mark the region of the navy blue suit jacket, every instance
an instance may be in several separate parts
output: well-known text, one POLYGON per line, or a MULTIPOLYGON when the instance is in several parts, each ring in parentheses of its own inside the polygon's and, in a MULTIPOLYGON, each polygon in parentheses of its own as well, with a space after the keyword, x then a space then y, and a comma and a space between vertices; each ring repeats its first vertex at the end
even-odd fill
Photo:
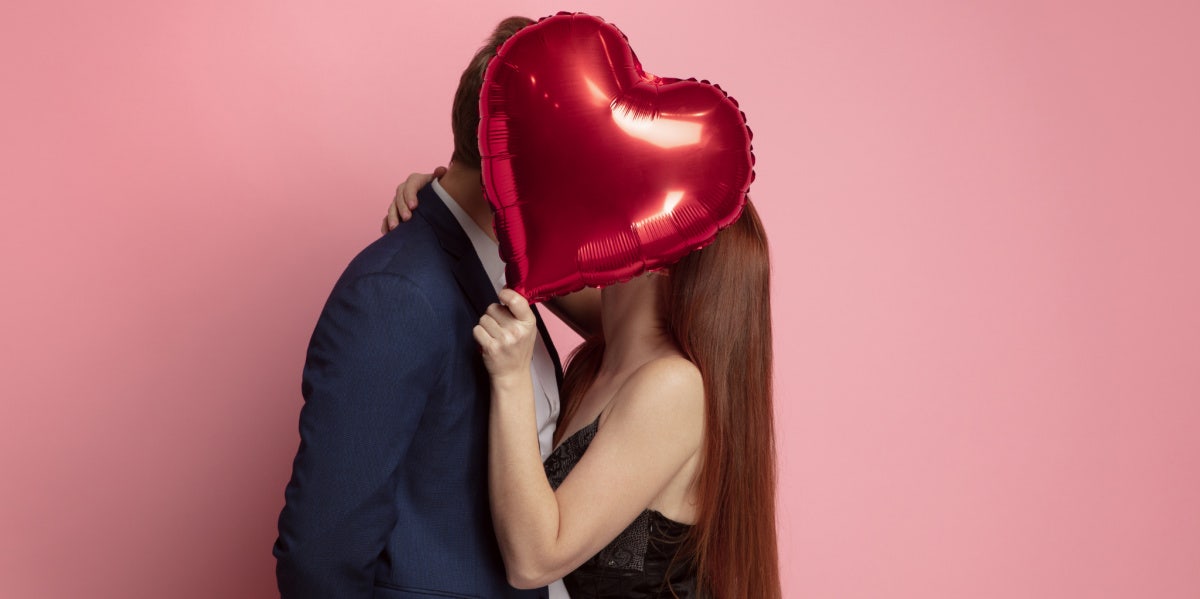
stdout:
MULTIPOLYGON (((487 494, 487 437, 490 400, 489 380, 471 331, 496 294, 465 232, 429 185, 419 191, 420 205, 413 218, 362 251, 339 278, 314 329, 304 368, 302 389, 305 402, 300 415, 300 444, 279 522, 279 536, 274 548, 278 583, 283 599, 329 599, 352 598, 406 599, 459 597, 530 599, 546 597, 546 590, 519 591, 508 586, 492 525, 487 494)), ((546 335, 546 342, 561 377, 558 359, 546 335)))

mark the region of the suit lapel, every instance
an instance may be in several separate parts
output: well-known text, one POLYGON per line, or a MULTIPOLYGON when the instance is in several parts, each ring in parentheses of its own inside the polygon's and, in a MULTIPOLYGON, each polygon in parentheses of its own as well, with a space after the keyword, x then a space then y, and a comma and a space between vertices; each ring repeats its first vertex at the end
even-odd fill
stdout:
POLYGON ((426 220, 433 228, 444 250, 455 259, 454 276, 465 296, 478 315, 482 315, 490 304, 498 301, 498 297, 469 239, 455 218, 429 184, 418 191, 419 209, 413 212, 426 220))
MULTIPOLYGON (((426 219, 433 228, 444 250, 455 259, 454 275, 462 291, 478 315, 482 315, 489 305, 499 301, 491 282, 468 237, 456 219, 429 184, 418 191, 420 206, 414 213, 426 219)), ((532 306, 537 322, 537 327, 554 365, 557 385, 561 388, 563 380, 563 372, 560 359, 537 306, 532 306)))

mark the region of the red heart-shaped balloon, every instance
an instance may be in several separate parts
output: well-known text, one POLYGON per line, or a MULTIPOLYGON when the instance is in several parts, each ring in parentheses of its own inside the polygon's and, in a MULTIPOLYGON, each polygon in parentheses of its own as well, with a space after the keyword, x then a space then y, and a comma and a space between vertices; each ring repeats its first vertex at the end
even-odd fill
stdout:
POLYGON ((590 15, 561 13, 522 29, 503 45, 487 68, 480 100, 480 145, 485 192, 494 212, 509 286, 533 302, 588 287, 612 284, 667 265, 712 241, 718 230, 737 219, 754 176, 750 131, 736 102, 716 86, 703 81, 662 78, 644 73, 625 36, 614 26, 590 15))

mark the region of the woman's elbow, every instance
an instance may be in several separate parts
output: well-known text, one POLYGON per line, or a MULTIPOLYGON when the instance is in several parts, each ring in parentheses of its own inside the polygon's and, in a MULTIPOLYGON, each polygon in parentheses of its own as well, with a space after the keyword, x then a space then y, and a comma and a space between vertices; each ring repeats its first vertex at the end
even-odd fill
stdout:
POLYGON ((509 585, 517 589, 535 589, 543 587, 560 578, 541 564, 529 564, 511 565, 506 562, 506 572, 509 585))

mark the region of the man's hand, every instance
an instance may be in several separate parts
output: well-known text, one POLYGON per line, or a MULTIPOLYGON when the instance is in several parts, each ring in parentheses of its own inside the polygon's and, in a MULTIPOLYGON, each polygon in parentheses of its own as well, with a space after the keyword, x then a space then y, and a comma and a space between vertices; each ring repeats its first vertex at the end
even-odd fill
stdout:
POLYGON ((412 216, 412 211, 418 207, 417 191, 435 179, 445 174, 447 168, 438 166, 432 174, 414 173, 410 174, 404 182, 397 186, 394 198, 388 209, 388 213, 383 219, 381 227, 381 233, 386 233, 395 228, 402 222, 407 222, 412 216))

